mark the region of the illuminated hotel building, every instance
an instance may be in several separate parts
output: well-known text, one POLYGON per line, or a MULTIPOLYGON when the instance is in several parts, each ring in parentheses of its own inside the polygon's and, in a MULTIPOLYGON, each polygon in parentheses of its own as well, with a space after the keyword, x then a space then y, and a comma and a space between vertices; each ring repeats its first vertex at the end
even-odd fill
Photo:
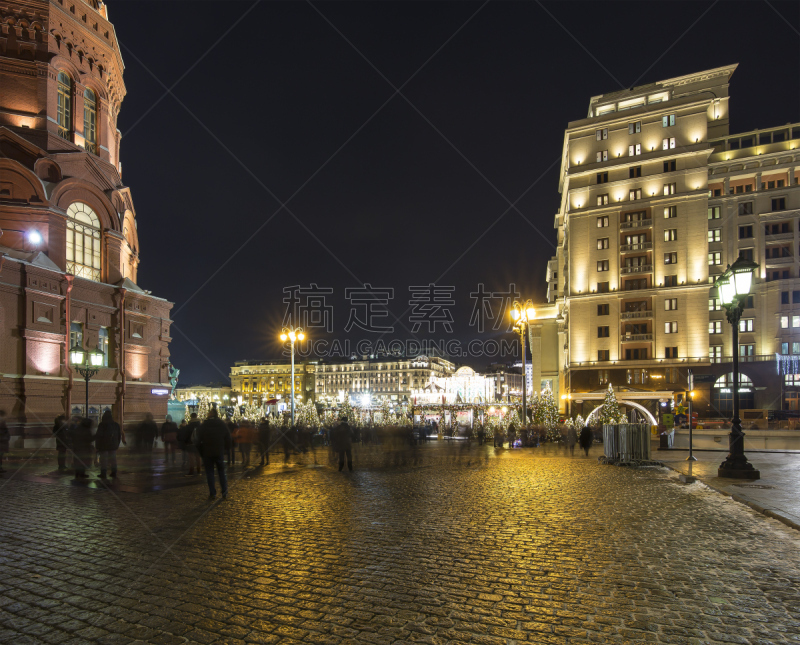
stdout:
POLYGON ((562 386, 573 397, 612 385, 634 389, 669 391, 682 398, 690 367, 695 375, 696 407, 701 415, 726 416, 733 406, 729 379, 733 351, 739 351, 743 375, 742 409, 797 408, 793 377, 782 380, 776 372, 776 354, 800 354, 800 228, 800 191, 798 187, 800 123, 733 135, 729 134, 729 83, 736 64, 591 98, 587 118, 569 123, 565 133, 560 179, 561 205, 553 223, 558 232, 557 252, 547 266, 548 300, 561 308, 565 360, 562 386), (732 348, 732 332, 711 284, 740 253, 761 265, 741 322, 738 348, 732 348))
MULTIPOLYGON (((260 405, 270 400, 276 399, 281 402, 291 399, 292 385, 291 364, 287 362, 241 361, 234 364, 230 373, 232 396, 241 397, 241 403, 260 405)), ((307 400, 314 400, 314 389, 316 365, 312 363, 298 363, 294 366, 294 386, 296 402, 303 402, 307 400)))

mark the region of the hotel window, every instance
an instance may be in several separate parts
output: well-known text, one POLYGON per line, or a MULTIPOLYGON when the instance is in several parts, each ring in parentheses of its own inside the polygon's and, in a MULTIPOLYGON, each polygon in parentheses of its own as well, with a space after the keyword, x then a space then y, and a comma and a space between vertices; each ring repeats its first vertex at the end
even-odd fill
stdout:
POLYGON ((676 171, 676 160, 670 160, 668 161, 664 161, 663 164, 663 172, 669 172, 676 171))
POLYGON ((677 216, 677 208, 676 206, 673 206, 669 207, 665 207, 663 213, 664 211, 664 217, 665 219, 678 217, 677 216))
POLYGON ((87 87, 84 92, 84 127, 85 149, 91 153, 97 155, 96 123, 97 103, 95 93, 87 87))
POLYGON ((59 72, 57 79, 57 116, 58 132, 59 136, 67 140, 71 140, 72 123, 72 80, 70 76, 64 72, 59 72))
POLYGON ((638 200, 642 198, 642 190, 643 189, 639 188, 637 189, 633 189, 629 191, 629 200, 638 200))
POLYGON ((675 124, 676 117, 675 113, 670 115, 666 115, 662 117, 662 127, 674 126, 675 124))
POLYGON ((108 327, 100 327, 98 334, 98 349, 103 352, 103 367, 108 367, 109 348, 109 344, 108 327))
POLYGON ((609 218, 608 216, 604 216, 602 217, 598 217, 597 220, 597 226, 598 228, 607 227, 609 226, 609 218))
MULTIPOLYGON (((610 374, 608 370, 599 370, 598 373, 599 381, 601 384, 609 381, 610 377, 610 374)), ((605 360, 609 360, 607 357, 605 360)), ((608 351, 607 349, 606 352, 608 351)))
POLYGON ((753 228, 751 224, 747 226, 739 226, 739 239, 745 239, 753 237, 753 228))
POLYGON ((708 232, 708 243, 715 242, 721 242, 721 229, 710 229, 708 232))
POLYGON ((722 321, 709 321, 709 334, 722 334, 722 321))
POLYGON ((597 241, 597 249, 599 250, 608 249, 609 247, 609 238, 599 238, 597 241))
POLYGON ((721 256, 721 252, 709 252, 708 255, 708 266, 717 265, 721 265, 722 261, 721 256))
POLYGON ((608 172, 604 172, 602 173, 597 173, 597 182, 598 184, 607 183, 608 181, 608 172))
POLYGON ((603 129, 601 130, 597 130, 596 133, 596 140, 604 140, 608 139, 608 129, 603 129))
POLYGON ((600 293, 605 293, 609 292, 609 283, 610 282, 607 281, 603 282, 598 282, 597 285, 597 292, 600 293))
POLYGON ((716 363, 721 362, 722 358, 722 351, 723 347, 719 345, 714 346, 709 346, 709 357, 712 363, 716 363))
POLYGON ((749 249, 740 249, 739 252, 739 257, 745 260, 748 260, 753 261, 753 249, 751 248, 749 249))
POLYGON ((754 211, 753 210, 753 202, 742 202, 738 204, 738 213, 740 216, 745 215, 752 215, 754 211))
POLYGON ((789 304, 789 293, 788 291, 785 291, 781 292, 781 304, 789 304))
POLYGON ((755 344, 743 344, 739 346, 739 353, 740 357, 751 357, 755 355, 755 344))
POLYGON ((598 350, 597 360, 600 361, 606 361, 610 360, 610 350, 605 349, 607 350, 598 350))
POLYGON ((669 359, 670 358, 678 358, 678 348, 676 347, 665 347, 665 358, 669 359))
POLYGON ((739 324, 739 332, 754 332, 754 319, 740 319, 739 324))
POLYGON ((598 151, 596 154, 596 160, 597 162, 606 161, 608 160, 608 152, 609 151, 606 150, 602 151, 598 151))
POLYGON ((669 298, 664 300, 664 308, 666 311, 677 310, 678 307, 677 302, 677 298, 669 298))
POLYGON ((609 331, 610 327, 608 326, 598 326, 597 329, 597 336, 598 338, 602 338, 609 337, 609 331))
POLYGON ((609 305, 607 304, 598 304, 597 307, 597 315, 600 316, 609 315, 609 305))
POLYGON ((642 153, 642 149, 641 144, 631 144, 633 145, 629 145, 629 156, 634 156, 643 154, 642 153))
POLYGON ((629 168, 629 178, 640 178, 642 175, 642 167, 640 166, 637 166, 629 168))
POLYGON ((754 307, 754 295, 750 295, 745 298, 744 303, 744 308, 747 309, 753 309, 754 307))
POLYGON ((772 211, 781 211, 786 209, 785 198, 771 199, 772 211))
POLYGON ((670 253, 665 253, 664 256, 664 264, 676 264, 677 262, 677 252, 672 252, 670 253))
POLYGON ((720 311, 722 308, 720 298, 709 298, 708 302, 709 306, 708 307, 709 311, 720 311))
POLYGON ((641 121, 636 121, 638 122, 630 123, 628 125, 628 130, 629 134, 640 133, 641 131, 641 121))
POLYGON ((720 219, 720 206, 712 206, 714 207, 709 207, 707 212, 708 214, 708 220, 716 219, 720 219))
POLYGON ((609 195, 607 194, 602 194, 597 196, 597 204, 598 206, 607 205, 609 202, 609 195))
POLYGON ((668 184, 664 184, 663 190, 663 194, 666 195, 672 195, 676 193, 676 183, 672 183, 668 184))
POLYGON ((670 321, 665 323, 665 334, 678 333, 678 321, 670 321))
POLYGON ((597 271, 599 272, 608 271, 609 269, 609 261, 607 260, 598 260, 597 263, 597 271))
POLYGON ((800 328, 800 316, 796 315, 792 315, 792 328, 800 328))
POLYGON ((673 241, 677 241, 677 229, 665 229, 664 234, 664 242, 673 241))
POLYGON ((792 304, 796 304, 800 303, 800 290, 793 290, 792 293, 792 304))
POLYGON ((664 275, 664 287, 674 287, 678 286, 677 275, 664 275))
POLYGON ((664 138, 662 141, 662 148, 663 150, 674 149, 676 146, 676 140, 673 136, 673 138, 664 138))
POLYGON ((800 354, 800 342, 792 342, 792 354, 800 354))
POLYGON ((99 219, 92 209, 86 204, 79 202, 73 202, 67 210, 66 251, 66 271, 78 277, 100 282, 101 277, 100 270, 101 253, 100 249, 101 241, 99 219))
POLYGON ((79 322, 70 322, 70 348, 75 346, 83 348, 83 324, 79 322))

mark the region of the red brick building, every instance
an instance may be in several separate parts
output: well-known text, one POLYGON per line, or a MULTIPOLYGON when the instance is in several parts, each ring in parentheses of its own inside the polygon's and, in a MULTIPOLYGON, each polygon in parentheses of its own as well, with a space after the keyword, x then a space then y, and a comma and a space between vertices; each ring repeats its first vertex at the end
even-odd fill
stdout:
POLYGON ((166 396, 151 393, 168 382, 171 304, 136 286, 140 250, 131 191, 123 182, 119 157, 120 133, 115 126, 125 91, 119 46, 104 3, 90 0, 21 0, 0 6, 0 409, 6 409, 12 434, 34 437, 50 430, 55 415, 84 408, 84 380, 66 364, 66 350, 76 343, 88 349, 100 348, 105 354, 104 368, 90 382, 90 413, 110 406, 116 418, 130 425, 150 410, 157 418, 166 416, 166 396))

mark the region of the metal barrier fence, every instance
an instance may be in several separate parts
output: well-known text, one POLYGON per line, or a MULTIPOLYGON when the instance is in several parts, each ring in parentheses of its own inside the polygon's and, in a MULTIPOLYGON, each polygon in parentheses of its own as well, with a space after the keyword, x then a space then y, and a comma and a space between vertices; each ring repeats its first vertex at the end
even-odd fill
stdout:
POLYGON ((604 455, 607 461, 618 463, 627 463, 651 460, 651 430, 649 425, 643 424, 624 424, 620 425, 603 425, 604 455))

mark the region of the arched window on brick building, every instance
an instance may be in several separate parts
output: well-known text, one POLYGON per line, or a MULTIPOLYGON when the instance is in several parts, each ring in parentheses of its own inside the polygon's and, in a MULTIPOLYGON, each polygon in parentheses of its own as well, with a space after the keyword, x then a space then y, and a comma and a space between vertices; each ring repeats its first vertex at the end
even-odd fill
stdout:
POLYGON ((85 148, 87 152, 97 155, 97 129, 96 125, 97 107, 97 102, 95 93, 87 87, 84 92, 84 128, 85 148))
POLYGON ((101 240, 99 219, 93 210, 86 204, 79 202, 75 202, 67 208, 66 255, 67 262, 66 271, 78 277, 101 282, 101 240))
POLYGON ((71 77, 63 71, 58 73, 58 96, 57 111, 58 133, 62 138, 72 141, 72 96, 73 86, 71 77))

